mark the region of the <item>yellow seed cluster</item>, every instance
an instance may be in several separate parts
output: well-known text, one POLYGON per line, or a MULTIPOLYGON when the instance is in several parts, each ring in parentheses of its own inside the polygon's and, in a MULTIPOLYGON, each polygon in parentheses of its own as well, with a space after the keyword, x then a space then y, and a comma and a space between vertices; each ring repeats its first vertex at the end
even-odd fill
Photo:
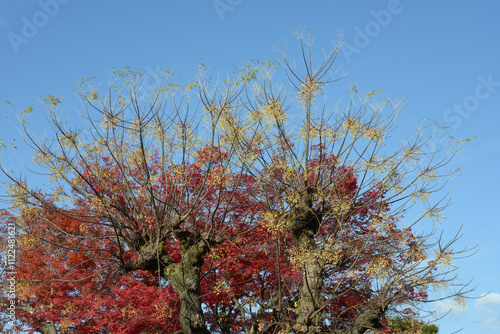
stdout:
POLYGON ((122 316, 125 320, 131 318, 133 315, 139 313, 133 304, 128 304, 127 306, 121 309, 122 316))
POLYGON ((309 266, 311 265, 316 266, 323 266, 327 264, 336 264, 340 258, 340 251, 333 248, 328 250, 314 249, 310 249, 302 247, 291 247, 287 251, 289 255, 291 263, 296 267, 309 266))
POLYGON ((457 306, 463 309, 466 307, 465 298, 461 296, 457 295, 453 297, 453 300, 457 306))
POLYGON ((75 313, 78 309, 77 307, 70 302, 67 302, 63 311, 63 314, 71 314, 75 313))
POLYGON ((379 213, 378 215, 374 215, 370 217, 370 221, 369 226, 372 229, 374 229, 380 232, 385 232, 389 230, 392 225, 392 218, 390 215, 383 213, 379 213))
POLYGON ((309 129, 309 133, 307 133, 307 128, 306 126, 302 126, 300 130, 300 133, 299 138, 302 140, 307 140, 305 139, 313 140, 317 139, 320 134, 320 130, 319 132, 320 127, 318 126, 311 126, 309 129))
POLYGON ((215 283, 213 289, 213 291, 215 295, 219 295, 222 293, 230 293, 231 291, 226 281, 222 279, 218 279, 215 283))
POLYGON ((144 136, 158 141, 160 142, 164 142, 168 141, 168 136, 164 125, 160 123, 156 123, 150 122, 144 126, 144 136))
POLYGON ((22 236, 23 237, 18 237, 18 243, 20 247, 28 249, 29 248, 33 245, 37 245, 40 241, 40 237, 32 233, 29 233, 22 236))
POLYGON ((417 147, 406 148, 405 150, 403 159, 408 160, 419 160, 422 154, 417 147))
POLYGON ((63 189, 59 187, 56 187, 54 190, 53 194, 51 196, 54 202, 56 202, 60 201, 62 195, 63 196, 65 194, 63 189))
POLYGON ((327 139, 330 141, 332 141, 340 139, 344 137, 345 135, 345 131, 343 131, 340 129, 328 127, 327 128, 323 130, 322 135, 327 139))
POLYGON ((312 102, 314 102, 316 98, 316 95, 321 92, 323 86, 319 81, 314 79, 315 78, 307 77, 305 82, 301 84, 301 88, 298 92, 298 98, 299 102, 303 104, 307 102, 307 101, 312 102))
POLYGON ((354 136, 361 132, 362 132, 363 128, 358 119, 351 117, 347 117, 344 121, 342 125, 345 131, 350 133, 354 136))
POLYGON ((101 126, 104 130, 110 129, 116 127, 121 121, 121 119, 116 115, 112 115, 108 113, 103 113, 102 117, 101 126))
POLYGON ((376 173, 388 175, 389 173, 393 172, 395 167, 396 167, 396 162, 394 159, 374 156, 372 156, 370 160, 366 161, 364 167, 365 169, 376 173))
POLYGON ((275 125, 275 126, 280 123, 287 121, 288 117, 280 101, 267 101, 259 109, 255 109, 250 112, 250 120, 254 122, 260 122, 263 120, 267 121, 265 123, 266 126, 275 125))
POLYGON ((426 260, 428 257, 428 255, 419 248, 417 247, 413 247, 407 252, 405 257, 414 259, 416 262, 420 262, 426 260))
POLYGON ((324 249, 320 250, 319 257, 322 263, 326 265, 327 264, 334 265, 338 264, 342 257, 342 252, 338 247, 337 245, 333 244, 327 244, 324 249))
POLYGON ((444 291, 448 289, 450 282, 445 280, 432 280, 428 285, 433 292, 444 291))
POLYGON ((59 136, 58 137, 61 148, 69 148, 76 147, 77 145, 77 138, 75 133, 70 132, 66 132, 62 134, 57 135, 59 136))
POLYGON ((40 166, 44 166, 48 165, 52 161, 50 156, 44 152, 42 151, 37 151, 37 152, 33 157, 34 162, 38 164, 40 166))
POLYGON ((29 297, 33 295, 31 293, 31 284, 27 282, 21 281, 17 280, 19 281, 16 281, 16 292, 18 296, 19 299, 21 300, 29 297))
POLYGON ((295 266, 297 267, 301 267, 305 264, 309 262, 310 262, 310 252, 307 251, 297 247, 293 247, 289 249, 289 254, 291 263, 295 266))
POLYGON ((436 263, 437 263, 437 267, 444 268, 448 268, 452 266, 453 258, 452 254, 451 253, 442 251, 444 252, 439 253, 435 252, 434 254, 436 263))
POLYGON ((172 317, 174 311, 165 304, 167 303, 159 302, 161 303, 156 303, 154 306, 155 311, 154 313, 154 317, 160 318, 163 319, 168 319, 172 317))
POLYGON ((26 183, 21 182, 19 183, 8 183, 6 191, 10 198, 11 198, 10 202, 13 208, 20 210, 28 209, 29 203, 28 199, 30 195, 30 192, 28 188, 26 183))
POLYGON ((341 216, 347 213, 351 208, 352 204, 349 198, 345 198, 343 197, 337 199, 332 206, 329 212, 329 214, 336 216, 341 216))
POLYGON ((370 128, 368 128, 363 131, 362 134, 363 136, 367 138, 371 141, 376 141, 383 142, 385 138, 383 131, 374 127, 370 128))
POLYGON ((434 223, 436 223, 440 221, 443 217, 440 210, 439 210, 435 208, 431 208, 431 209, 426 210, 425 214, 429 219, 431 221, 434 223))
POLYGON ((361 136, 371 141, 377 141, 380 146, 385 140, 385 134, 383 130, 375 126, 371 126, 366 124, 362 124, 358 118, 353 117, 349 116, 350 117, 346 117, 342 124, 343 131, 350 133, 352 137, 357 137, 361 136))
POLYGON ((290 227, 291 222, 290 221, 284 213, 280 212, 265 212, 263 215, 263 220, 262 218, 261 224, 267 229, 274 232, 289 229, 290 227))
POLYGON ((373 274, 377 276, 382 276, 387 275, 390 270, 392 270, 392 264, 391 264, 389 259, 382 257, 378 256, 373 259, 370 263, 366 271, 367 274, 373 274))
POLYGON ((249 114, 251 121, 256 122, 260 122, 264 117, 264 116, 261 111, 261 110, 256 109, 258 110, 252 109, 249 114))
MULTIPOLYGON (((74 325, 75 324, 74 321, 71 320, 71 317, 68 317, 63 319, 59 322, 59 326, 60 328, 62 333, 71 333, 70 327, 74 325)), ((68 314, 70 314, 69 312, 68 314)))
POLYGON ((431 169, 426 169, 426 170, 422 172, 421 176, 425 182, 435 182, 437 179, 437 174, 435 170, 431 169))

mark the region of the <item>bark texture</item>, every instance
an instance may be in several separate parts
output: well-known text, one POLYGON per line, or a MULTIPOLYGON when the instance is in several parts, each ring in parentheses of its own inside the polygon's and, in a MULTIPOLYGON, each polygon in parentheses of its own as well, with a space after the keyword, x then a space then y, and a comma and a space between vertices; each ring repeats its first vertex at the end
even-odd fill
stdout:
POLYGON ((311 189, 305 189, 301 195, 301 201, 292 209, 292 232, 297 246, 306 257, 303 261, 302 276, 302 284, 299 291, 300 301, 300 307, 295 330, 299 332, 318 333, 320 324, 319 315, 314 316, 319 307, 321 290, 323 286, 323 267, 319 260, 318 254, 319 250, 316 245, 315 236, 319 228, 321 221, 321 214, 312 209, 311 189))

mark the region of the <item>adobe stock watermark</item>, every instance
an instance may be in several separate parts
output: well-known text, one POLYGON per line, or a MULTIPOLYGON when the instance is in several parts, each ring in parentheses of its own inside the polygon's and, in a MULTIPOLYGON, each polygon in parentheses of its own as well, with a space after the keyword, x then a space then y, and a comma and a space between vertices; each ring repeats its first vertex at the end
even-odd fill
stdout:
POLYGON ((496 90, 500 85, 500 81, 494 81, 491 73, 486 77, 482 76, 478 76, 477 79, 479 82, 474 89, 474 93, 464 98, 462 102, 453 104, 452 108, 447 109, 444 113, 443 116, 444 121, 448 123, 452 123, 451 128, 455 129, 459 128, 462 123, 463 119, 466 119, 470 117, 472 112, 476 111, 479 107, 481 102, 487 100, 496 90))
POLYGON ((234 11, 234 9, 241 5, 244 1, 245 0, 213 0, 212 4, 214 9, 218 16, 220 21, 224 21, 226 13, 234 11))
POLYGON ((16 54, 20 51, 19 47, 24 44, 28 44, 30 40, 36 37, 40 30, 48 24, 51 18, 53 18, 59 13, 61 5, 67 4, 72 0, 39 0, 37 3, 40 8, 40 10, 36 12, 30 17, 23 16, 21 19, 22 25, 19 33, 9 32, 7 36, 12 48, 16 54))
POLYGON ((445 145, 449 138, 451 137, 445 133, 445 128, 450 128, 454 130, 458 129, 462 124, 464 119, 468 118, 479 109, 481 102, 488 99, 497 91, 500 86, 500 81, 494 81, 492 73, 486 76, 481 75, 477 77, 478 83, 471 94, 464 97, 461 103, 454 103, 452 107, 445 110, 442 117, 446 123, 444 127, 440 127, 436 132, 432 141, 429 141, 427 145, 429 149, 434 150, 437 145, 445 145))
POLYGON ((17 245, 16 240, 16 225, 13 223, 7 223, 7 242, 5 258, 5 262, 6 284, 5 290, 9 304, 7 308, 7 316, 8 320, 7 324, 14 326, 16 318, 16 273, 15 269, 16 265, 17 245))
POLYGON ((355 34, 353 40, 353 44, 346 42, 342 44, 341 49, 347 63, 351 63, 351 58, 353 54, 360 54, 363 49, 369 46, 372 40, 378 36, 384 28, 386 28, 392 21, 393 17, 399 14, 404 10, 400 0, 389 0, 385 9, 377 11, 371 10, 370 13, 373 19, 369 21, 361 28, 355 25, 354 30, 355 34))

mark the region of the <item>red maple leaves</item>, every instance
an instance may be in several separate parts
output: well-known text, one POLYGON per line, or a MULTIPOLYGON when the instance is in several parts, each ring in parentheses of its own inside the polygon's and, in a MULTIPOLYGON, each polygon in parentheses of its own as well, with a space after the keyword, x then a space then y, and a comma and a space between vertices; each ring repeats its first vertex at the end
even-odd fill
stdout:
MULTIPOLYGON (((272 178, 267 187, 259 185, 255 177, 244 173, 232 174, 226 159, 228 155, 216 146, 201 148, 194 163, 164 166, 156 153, 151 154, 149 161, 136 161, 136 168, 126 169, 111 157, 93 154, 81 168, 80 175, 73 180, 73 203, 59 204, 47 199, 45 207, 28 207, 17 217, 6 211, 1 212, 2 226, 9 220, 18 226, 17 297, 19 326, 30 326, 34 332, 49 320, 59 329, 77 333, 171 333, 181 329, 179 319, 179 296, 172 290, 172 285, 154 270, 136 270, 127 274, 123 269, 124 264, 141 256, 141 245, 134 249, 122 242, 159 231, 169 207, 179 210, 190 207, 189 215, 182 220, 182 229, 214 240, 201 266, 200 294, 206 319, 211 332, 239 333, 254 326, 261 333, 279 333, 301 313, 298 289, 302 283, 300 255, 291 232, 269 213, 278 207, 283 196, 293 196, 291 184, 305 176, 283 166, 284 157, 277 156, 261 173, 272 178), (105 219, 105 216, 120 220, 120 224, 105 219)), ((380 189, 372 189, 356 200, 358 189, 358 176, 353 168, 338 164, 334 155, 324 153, 324 147, 315 145, 307 176, 309 187, 322 194, 313 200, 312 207, 323 215, 321 224, 317 226, 316 242, 324 257, 317 260, 323 263, 322 315, 325 328, 343 328, 357 317, 363 305, 374 302, 377 281, 383 268, 398 273, 408 261, 404 248, 416 247, 415 238, 408 230, 402 230, 385 214, 390 210, 380 189)), ((174 234, 164 234, 155 243, 176 263, 180 262, 181 253, 179 241, 174 234)), ((425 292, 410 286, 406 290, 402 284, 399 300, 391 304, 395 311, 398 303, 407 303, 407 297, 426 299, 425 292)))

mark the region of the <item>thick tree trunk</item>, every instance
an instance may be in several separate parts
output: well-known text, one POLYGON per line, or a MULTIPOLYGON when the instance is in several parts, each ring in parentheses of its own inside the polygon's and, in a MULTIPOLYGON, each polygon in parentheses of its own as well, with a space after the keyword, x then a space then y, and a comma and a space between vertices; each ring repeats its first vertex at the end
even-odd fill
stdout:
POLYGON ((172 273, 168 271, 166 273, 167 278, 172 285, 173 289, 179 296, 181 305, 180 316, 180 323, 185 334, 208 334, 209 332, 207 328, 202 308, 200 290, 200 271, 203 264, 203 255, 208 251, 208 245, 202 240, 194 244, 187 244, 187 242, 183 245, 181 240, 181 261, 174 265, 174 269, 172 273))
POLYGON ((157 271, 159 266, 158 261, 160 261, 161 272, 161 276, 169 281, 175 293, 179 296, 181 308, 179 316, 179 320, 184 334, 209 334, 201 304, 200 285, 200 273, 203 262, 203 256, 209 251, 208 242, 201 237, 188 232, 178 229, 175 231, 180 243, 181 261, 177 263, 165 252, 157 247, 155 243, 148 243, 144 242, 138 246, 138 260, 129 262, 125 264, 125 271, 132 271, 140 269, 144 270, 157 271))
POLYGON ((365 333, 370 330, 375 330, 379 328, 383 327, 380 322, 380 319, 384 316, 387 305, 386 304, 372 304, 362 311, 360 313, 356 318, 350 327, 342 331, 337 332, 339 333, 346 334, 361 334, 365 333))
POLYGON ((37 328, 37 332, 38 331, 43 334, 57 334, 57 332, 54 323, 51 321, 47 321, 37 328))
POLYGON ((323 285, 323 280, 322 273, 323 267, 316 255, 318 250, 315 243, 314 236, 311 232, 306 230, 295 236, 296 243, 307 256, 304 260, 302 271, 302 284, 299 291, 300 300, 299 305, 299 313, 297 319, 297 324, 296 329, 300 332, 316 333, 318 329, 316 326, 320 326, 320 314, 313 315, 318 310, 321 298, 320 297, 323 285))
POLYGON ((312 207, 312 201, 310 198, 311 190, 307 189, 301 193, 302 199, 292 212, 292 232, 297 246, 305 257, 302 261, 302 285, 299 291, 299 297, 300 297, 297 321, 295 328, 296 332, 305 332, 312 333, 319 332, 321 314, 315 314, 319 307, 321 293, 323 286, 323 266, 320 261, 318 255, 318 250, 315 239, 315 235, 319 228, 321 221, 321 215, 314 211, 312 207))

